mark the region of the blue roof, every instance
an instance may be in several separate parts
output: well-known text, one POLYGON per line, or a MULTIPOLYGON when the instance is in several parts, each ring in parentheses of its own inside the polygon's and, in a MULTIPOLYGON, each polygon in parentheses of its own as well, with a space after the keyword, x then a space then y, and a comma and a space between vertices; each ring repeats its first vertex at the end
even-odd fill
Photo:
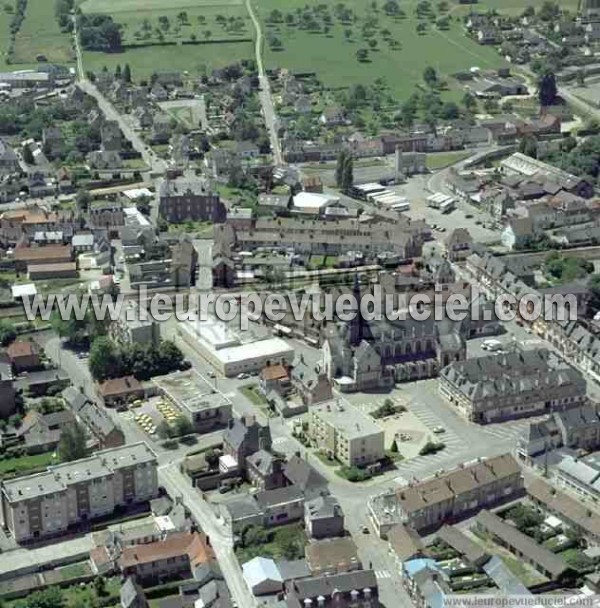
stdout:
POLYGON ((405 573, 411 578, 416 574, 426 568, 430 568, 435 570, 439 570, 439 569, 435 560, 423 558, 419 558, 407 561, 403 565, 405 573))

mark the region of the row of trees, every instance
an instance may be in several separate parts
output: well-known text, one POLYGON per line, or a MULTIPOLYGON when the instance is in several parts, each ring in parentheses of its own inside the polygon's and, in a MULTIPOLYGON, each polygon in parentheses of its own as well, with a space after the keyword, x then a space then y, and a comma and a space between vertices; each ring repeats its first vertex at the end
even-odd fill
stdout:
POLYGON ((184 361, 183 354, 172 341, 163 341, 158 346, 135 343, 129 344, 118 344, 106 336, 101 336, 94 340, 90 350, 89 367, 93 377, 100 381, 108 379, 131 375, 135 376, 138 380, 147 380, 156 375, 162 375, 184 368, 184 361))
POLYGON ((72 30, 73 24, 71 17, 71 13, 74 9, 74 0, 55 0, 55 16, 58 22, 60 29, 64 32, 69 32, 72 30))
POLYGON ((349 191, 353 184, 353 158, 351 153, 347 151, 342 151, 337 158, 336 171, 336 184, 339 189, 343 191, 349 191))
POLYGON ((13 15, 10 22, 9 35, 9 40, 6 52, 6 63, 8 64, 12 63, 14 52, 14 45, 16 36, 21 28, 25 15, 27 7, 27 0, 16 0, 14 7, 7 5, 6 6, 10 7, 10 11, 13 15))

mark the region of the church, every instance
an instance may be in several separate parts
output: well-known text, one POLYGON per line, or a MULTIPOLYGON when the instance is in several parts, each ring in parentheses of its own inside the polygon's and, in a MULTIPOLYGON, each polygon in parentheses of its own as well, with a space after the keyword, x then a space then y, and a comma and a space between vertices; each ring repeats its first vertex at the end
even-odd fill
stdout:
POLYGON ((423 379, 437 376, 440 370, 453 361, 460 361, 466 359, 466 340, 468 336, 468 323, 454 322, 449 319, 437 321, 431 316, 428 320, 418 321, 411 319, 392 321, 385 319, 367 320, 358 314, 350 321, 327 325, 323 342, 323 369, 332 383, 342 392, 368 391, 390 388, 399 382, 423 379))

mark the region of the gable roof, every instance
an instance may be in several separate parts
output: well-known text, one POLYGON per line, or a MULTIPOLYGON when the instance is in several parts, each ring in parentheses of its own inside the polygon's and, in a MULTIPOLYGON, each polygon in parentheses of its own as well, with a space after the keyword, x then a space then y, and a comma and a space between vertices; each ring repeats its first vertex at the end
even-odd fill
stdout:
POLYGON ((304 460, 299 455, 294 455, 288 462, 284 470, 284 474, 290 482, 302 490, 305 494, 312 492, 318 493, 318 492, 326 489, 328 484, 326 479, 304 460))

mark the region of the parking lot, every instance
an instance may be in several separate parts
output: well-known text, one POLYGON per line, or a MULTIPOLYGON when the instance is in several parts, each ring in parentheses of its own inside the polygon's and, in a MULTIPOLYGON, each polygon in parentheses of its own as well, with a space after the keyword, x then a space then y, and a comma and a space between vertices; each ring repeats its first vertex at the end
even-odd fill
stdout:
POLYGON ((144 400, 140 400, 132 405, 130 411, 132 418, 145 434, 156 437, 157 430, 160 424, 165 422, 171 425, 181 414, 180 410, 175 406, 166 397, 157 396, 144 400))
MULTIPOLYGON (((404 405, 408 411, 397 413, 374 421, 384 429, 384 444, 386 449, 390 449, 392 442, 396 440, 399 452, 405 460, 416 457, 423 446, 434 437, 433 427, 429 428, 410 408, 407 401, 403 399, 401 395, 396 395, 395 401, 396 405, 404 405)), ((368 414, 383 405, 387 397, 365 400, 365 396, 360 394, 347 394, 348 401, 364 413, 368 414)))

